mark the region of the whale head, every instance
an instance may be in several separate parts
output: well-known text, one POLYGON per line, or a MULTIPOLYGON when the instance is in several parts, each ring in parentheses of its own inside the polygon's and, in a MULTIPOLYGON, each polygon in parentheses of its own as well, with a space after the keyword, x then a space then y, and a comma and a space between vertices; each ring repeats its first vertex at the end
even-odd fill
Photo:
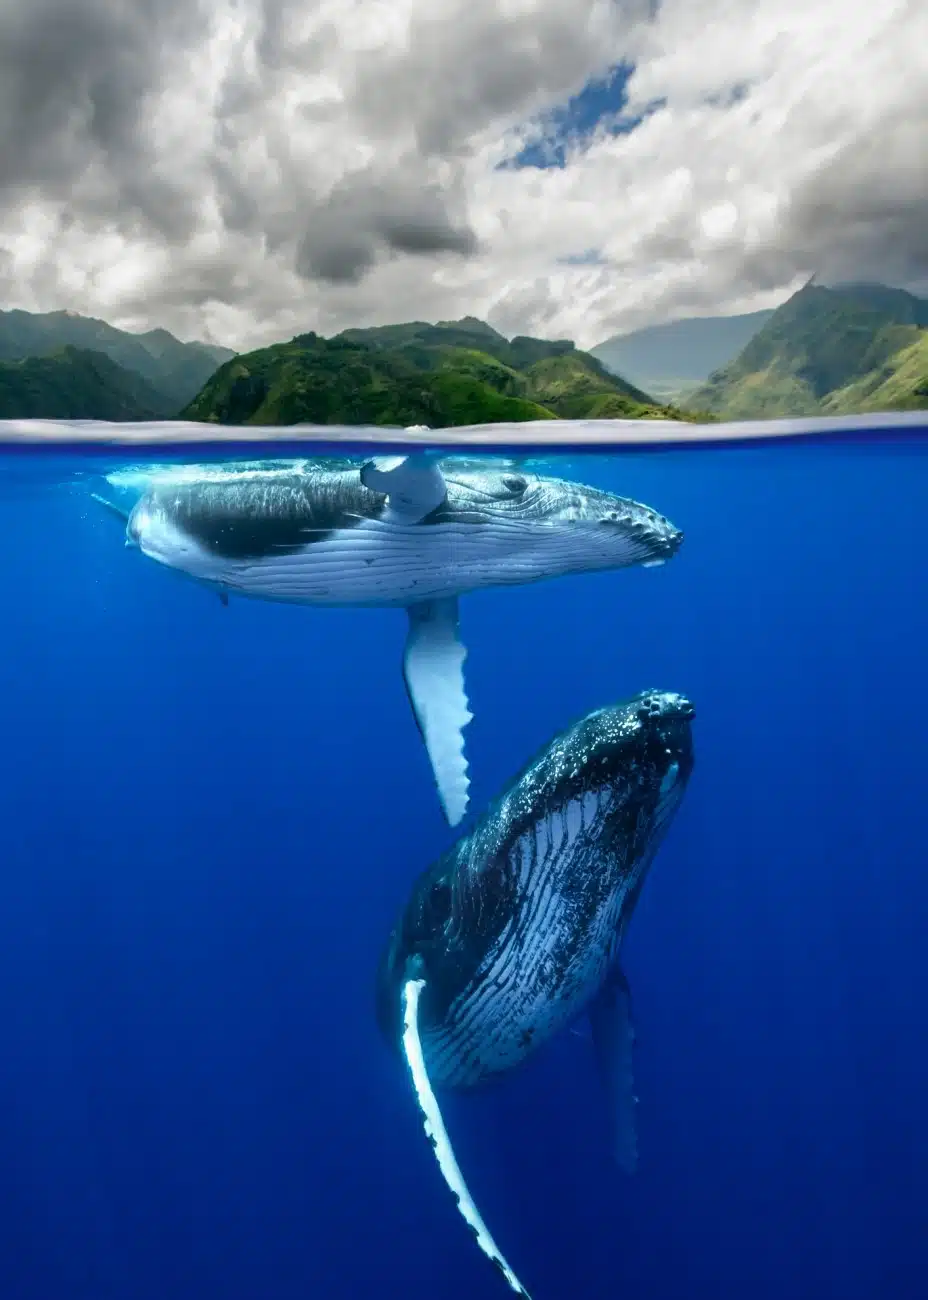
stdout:
POLYGON ((150 558, 181 567, 185 556, 195 552, 195 540, 186 534, 155 494, 146 492, 135 504, 129 513, 126 525, 126 542, 128 546, 136 548, 150 558))
POLYGON ((442 466, 448 489, 447 499, 423 523, 465 523, 490 525, 507 539, 515 555, 532 554, 546 575, 641 565, 660 565, 675 555, 683 542, 683 532, 656 510, 635 500, 569 480, 511 469, 496 470, 489 461, 480 467, 459 469, 447 461, 442 466))
POLYGON ((649 690, 624 703, 594 711, 551 742, 527 767, 467 836, 418 880, 381 961, 378 980, 378 1017, 382 1031, 392 1043, 400 1041, 402 987, 411 974, 425 981, 420 1013, 429 1076, 446 1086, 467 1087, 513 1066, 583 1011, 615 954, 651 862, 684 793, 693 765, 692 704, 680 694, 649 690))

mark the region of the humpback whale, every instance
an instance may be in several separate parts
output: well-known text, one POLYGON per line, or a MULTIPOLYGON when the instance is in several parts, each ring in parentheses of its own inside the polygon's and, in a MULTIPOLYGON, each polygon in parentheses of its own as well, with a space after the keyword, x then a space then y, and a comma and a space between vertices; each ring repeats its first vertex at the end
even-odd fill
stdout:
POLYGON ((628 985, 619 962, 620 947, 653 857, 680 803, 693 767, 692 705, 681 695, 651 690, 623 704, 595 710, 550 742, 464 836, 418 879, 385 948, 377 975, 377 1017, 384 1036, 405 1058, 425 1125, 442 1173, 478 1243, 519 1296, 527 1294, 493 1240, 472 1199, 457 1164, 433 1087, 469 1089, 512 1069, 557 1033, 588 1012, 597 1067, 604 1087, 611 1149, 620 1166, 630 1172, 638 1161, 631 1065, 633 1036, 628 985))
POLYGON ((225 604, 231 594, 268 600, 319 605, 404 607, 409 618, 403 668, 409 699, 430 759, 444 814, 454 827, 467 809, 469 784, 462 732, 471 717, 462 671, 466 652, 459 635, 458 596, 467 590, 532 582, 571 573, 664 563, 679 549, 683 533, 649 506, 583 485, 513 469, 490 458, 460 463, 417 452, 407 456, 379 457, 363 462, 343 458, 292 463, 185 467, 184 474, 153 476, 127 516, 127 542, 150 558, 217 589, 225 604))

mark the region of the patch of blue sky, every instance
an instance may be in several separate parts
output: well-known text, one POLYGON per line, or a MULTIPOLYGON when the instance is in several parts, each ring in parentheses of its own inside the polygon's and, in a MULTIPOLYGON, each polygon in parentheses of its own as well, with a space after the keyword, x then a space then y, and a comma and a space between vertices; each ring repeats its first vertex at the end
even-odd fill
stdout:
POLYGON ((591 248, 580 253, 568 255, 557 259, 559 265, 586 266, 605 265, 607 260, 599 250, 591 248))
POLYGON ((645 113, 627 114, 623 112, 627 102, 627 85, 634 71, 634 64, 622 63, 610 70, 606 77, 592 81, 566 103, 548 112, 534 124, 530 140, 518 153, 499 164, 499 168, 564 168, 571 151, 598 132, 614 135, 629 134, 660 104, 649 105, 645 113))

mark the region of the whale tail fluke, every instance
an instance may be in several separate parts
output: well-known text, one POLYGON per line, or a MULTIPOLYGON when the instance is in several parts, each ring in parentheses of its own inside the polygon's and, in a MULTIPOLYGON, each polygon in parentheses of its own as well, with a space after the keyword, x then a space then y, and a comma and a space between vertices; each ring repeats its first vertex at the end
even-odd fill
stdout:
POLYGON ((530 1300, 528 1293, 514 1274, 493 1240, 476 1206, 460 1171, 426 1070, 418 1027, 418 1011, 420 996, 427 983, 421 979, 409 979, 403 987, 403 1049, 412 1079, 426 1134, 433 1148, 442 1174, 457 1203, 459 1210, 472 1231, 480 1249, 498 1268, 512 1291, 525 1300, 530 1300))

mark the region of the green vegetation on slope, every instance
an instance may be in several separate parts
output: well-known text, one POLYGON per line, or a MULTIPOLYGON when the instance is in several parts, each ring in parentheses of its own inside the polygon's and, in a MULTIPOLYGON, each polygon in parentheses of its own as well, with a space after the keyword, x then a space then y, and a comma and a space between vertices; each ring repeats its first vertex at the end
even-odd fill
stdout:
POLYGON ((928 303, 903 291, 876 285, 852 285, 831 289, 809 284, 783 304, 730 365, 711 375, 708 383, 691 395, 688 401, 725 419, 744 419, 928 406, 924 391, 924 342, 928 316, 928 303))
POLYGON ((13 310, 0 312, 0 360, 19 361, 31 357, 42 357, 69 347, 103 354, 118 365, 143 377, 160 395, 159 409, 173 416, 197 394, 218 366, 235 355, 231 350, 197 342, 183 343, 165 330, 157 329, 140 334, 132 334, 118 329, 103 321, 63 311, 40 313, 13 310))
POLYGON ((885 364, 875 369, 859 380, 833 392, 821 403, 824 414, 844 414, 861 412, 928 408, 928 330, 920 330, 914 342, 893 354, 885 364))
POLYGON ((66 347, 50 355, 15 361, 0 361, 0 419, 90 419, 129 421, 164 418, 174 412, 165 407, 165 398, 139 375, 118 365, 102 353, 66 347))
POLYGON ((654 404, 647 395, 607 371, 601 364, 566 341, 551 342, 521 337, 509 341, 483 322, 469 318, 432 325, 421 322, 347 331, 329 341, 311 333, 281 344, 239 356, 223 365, 182 413, 184 418, 228 424, 351 423, 402 426, 422 423, 432 428, 493 422, 567 418, 688 418, 680 412, 654 404))

